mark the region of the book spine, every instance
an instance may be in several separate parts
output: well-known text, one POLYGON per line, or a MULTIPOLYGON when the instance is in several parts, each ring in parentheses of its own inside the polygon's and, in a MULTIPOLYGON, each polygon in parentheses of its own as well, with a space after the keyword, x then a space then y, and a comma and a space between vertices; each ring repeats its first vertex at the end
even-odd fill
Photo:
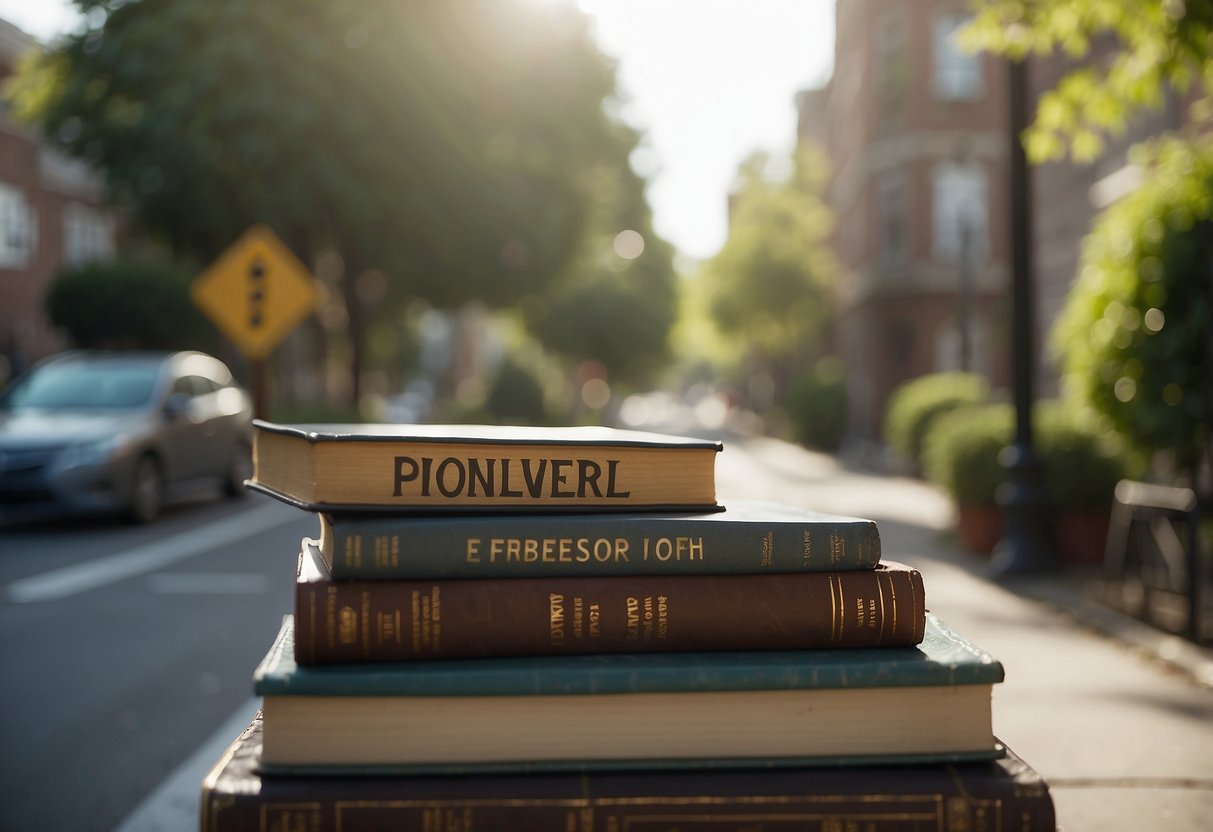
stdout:
POLYGON ((869 571, 729 576, 639 576, 625 580, 592 577, 497 580, 410 581, 300 581, 296 583, 295 656, 300 664, 595 653, 724 650, 793 650, 814 648, 913 645, 923 640, 925 617, 923 585, 919 571, 900 566, 869 571))
POLYGON ((416 519, 401 522, 349 517, 322 521, 322 553, 334 578, 344 580, 549 577, 580 575, 724 574, 872 569, 880 562, 881 544, 876 523, 867 521, 827 522, 777 519, 766 521, 666 517, 588 518, 545 518, 539 522, 515 515, 452 520, 416 519))
POLYGON ((680 796, 662 797, 647 795, 600 801, 576 798, 541 800, 493 798, 457 800, 431 796, 408 800, 376 799, 345 800, 339 795, 313 793, 294 801, 271 801, 255 792, 205 796, 203 832, 264 832, 271 830, 307 830, 311 832, 339 832, 354 829, 391 829, 397 832, 456 832, 460 830, 527 830, 533 832, 614 832, 667 829, 710 832, 759 829, 769 832, 815 829, 861 829, 867 832, 951 832, 980 829, 1055 832, 1055 815, 1051 800, 1042 788, 986 799, 949 792, 869 795, 789 792, 785 795, 733 795, 691 798, 680 796))

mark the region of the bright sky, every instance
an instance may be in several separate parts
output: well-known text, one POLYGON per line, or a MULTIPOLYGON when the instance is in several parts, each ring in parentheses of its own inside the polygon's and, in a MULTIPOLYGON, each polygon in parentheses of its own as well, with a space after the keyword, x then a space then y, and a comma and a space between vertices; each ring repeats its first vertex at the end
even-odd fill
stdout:
MULTIPOLYGON (((755 150, 786 153, 794 142, 796 119, 794 96, 799 90, 819 84, 828 77, 833 59, 833 0, 575 0, 593 19, 601 48, 618 59, 619 82, 631 101, 624 117, 645 134, 651 187, 649 192, 656 230, 690 258, 710 257, 722 245, 726 232, 726 198, 739 162, 755 150)), ((68 0, 0 0, 0 16, 43 39, 73 27, 79 15, 68 0)))
POLYGON ((727 196, 739 163, 753 151, 790 152, 796 129, 795 93, 826 81, 833 63, 833 0, 578 0, 578 5, 593 16, 601 49, 618 58, 621 87, 632 97, 626 120, 643 131, 657 161, 649 192, 657 232, 676 245, 682 254, 699 259, 713 255, 724 242, 727 225, 727 196))

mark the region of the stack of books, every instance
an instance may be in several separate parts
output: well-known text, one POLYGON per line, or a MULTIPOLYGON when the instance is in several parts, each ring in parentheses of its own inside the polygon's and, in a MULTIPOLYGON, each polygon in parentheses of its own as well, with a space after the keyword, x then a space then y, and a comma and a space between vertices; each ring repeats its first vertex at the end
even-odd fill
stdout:
POLYGON ((541 429, 457 426, 284 426, 258 422, 251 487, 317 514, 320 533, 301 542, 294 609, 253 678, 263 709, 203 782, 203 832, 250 830, 592 830, 845 828, 884 829, 1053 828, 1052 805, 1043 780, 992 734, 991 692, 1004 675, 1000 664, 928 613, 919 571, 883 558, 876 523, 769 503, 716 504, 714 470, 720 443, 607 428, 541 429))

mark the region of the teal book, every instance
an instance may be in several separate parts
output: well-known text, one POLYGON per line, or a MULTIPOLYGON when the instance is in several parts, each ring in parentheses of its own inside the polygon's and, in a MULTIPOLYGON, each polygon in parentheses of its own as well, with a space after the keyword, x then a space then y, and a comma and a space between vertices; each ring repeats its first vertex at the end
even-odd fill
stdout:
POLYGON ((930 615, 923 643, 915 647, 702 653, 609 654, 309 667, 297 666, 293 658, 294 619, 287 617, 277 640, 255 673, 255 690, 263 699, 263 765, 265 770, 298 774, 345 772, 466 772, 674 768, 765 767, 991 759, 1003 752, 992 733, 991 688, 1004 678, 1001 664, 930 615))
POLYGON ((719 512, 697 513, 498 514, 430 517, 327 513, 320 516, 319 550, 335 580, 555 577, 582 575, 722 574, 805 572, 874 569, 881 559, 881 541, 875 521, 831 514, 773 502, 735 501, 719 512))

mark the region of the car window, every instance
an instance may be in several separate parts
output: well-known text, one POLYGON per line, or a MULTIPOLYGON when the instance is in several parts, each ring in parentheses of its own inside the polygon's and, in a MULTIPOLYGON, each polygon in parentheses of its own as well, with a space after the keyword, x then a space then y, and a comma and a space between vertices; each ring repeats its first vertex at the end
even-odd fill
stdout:
POLYGON ((194 376, 195 386, 198 395, 203 395, 212 393, 220 389, 220 385, 212 379, 204 376, 194 376))
POLYGON ((185 394, 192 398, 213 393, 220 387, 216 382, 204 376, 196 375, 181 376, 176 380, 172 389, 172 394, 185 394))
POLYGON ((159 367, 155 365, 102 364, 86 362, 51 363, 37 368, 15 384, 5 399, 5 404, 12 409, 122 409, 142 406, 150 401, 156 384, 159 367))

